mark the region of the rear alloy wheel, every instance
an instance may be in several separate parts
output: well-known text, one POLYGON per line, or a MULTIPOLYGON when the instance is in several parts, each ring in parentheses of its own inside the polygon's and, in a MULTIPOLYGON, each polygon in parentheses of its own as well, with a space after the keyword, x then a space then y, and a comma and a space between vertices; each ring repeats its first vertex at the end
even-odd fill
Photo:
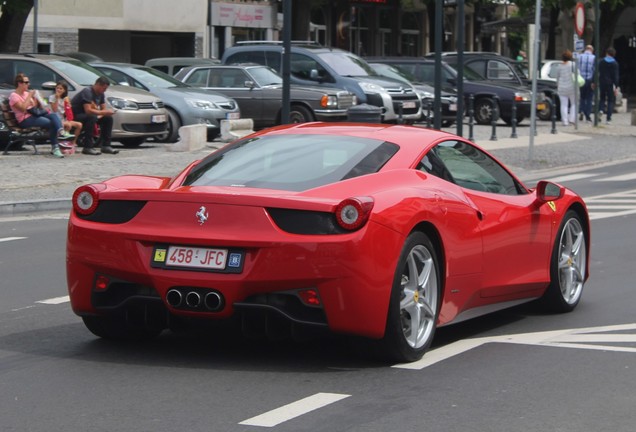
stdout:
POLYGON ((311 111, 305 107, 300 105, 292 105, 290 110, 289 117, 289 123, 304 123, 314 121, 313 115, 311 111))
POLYGON ((428 236, 420 232, 414 232, 407 238, 399 260, 393 284, 385 334, 383 341, 385 353, 394 361, 409 362, 419 360, 431 344, 435 332, 440 302, 440 286, 439 265, 436 252, 428 236))
POLYGON ((577 306, 581 298, 584 284, 586 278, 587 254, 588 245, 585 232, 580 217, 573 211, 568 211, 565 216, 557 235, 551 259, 551 280, 550 284, 541 300, 546 310, 554 312, 570 312, 577 306))
POLYGON ((493 116, 493 100, 489 98, 481 98, 475 102, 474 111, 474 118, 476 123, 482 125, 486 125, 491 124, 493 116))

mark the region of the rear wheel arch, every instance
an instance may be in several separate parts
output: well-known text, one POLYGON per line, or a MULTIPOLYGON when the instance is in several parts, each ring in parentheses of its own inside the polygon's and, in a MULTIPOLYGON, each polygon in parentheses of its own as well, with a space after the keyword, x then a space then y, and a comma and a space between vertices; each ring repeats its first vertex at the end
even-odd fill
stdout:
POLYGON ((444 299, 444 292, 446 269, 446 259, 443 240, 439 231, 432 222, 422 221, 413 228, 409 235, 414 232, 418 231, 426 234, 432 243, 439 261, 440 290, 439 294, 440 298, 440 304, 442 304, 444 299))

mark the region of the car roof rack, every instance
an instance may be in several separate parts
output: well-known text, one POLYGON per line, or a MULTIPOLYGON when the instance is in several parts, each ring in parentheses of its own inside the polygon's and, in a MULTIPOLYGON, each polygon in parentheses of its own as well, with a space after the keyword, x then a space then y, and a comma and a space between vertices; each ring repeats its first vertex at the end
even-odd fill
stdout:
MULTIPOLYGON (((249 40, 247 41, 239 41, 234 44, 236 45, 282 45, 284 41, 270 40, 249 40)), ((322 45, 315 41, 309 40, 292 40, 291 43, 293 45, 302 45, 311 46, 322 47, 322 45)))

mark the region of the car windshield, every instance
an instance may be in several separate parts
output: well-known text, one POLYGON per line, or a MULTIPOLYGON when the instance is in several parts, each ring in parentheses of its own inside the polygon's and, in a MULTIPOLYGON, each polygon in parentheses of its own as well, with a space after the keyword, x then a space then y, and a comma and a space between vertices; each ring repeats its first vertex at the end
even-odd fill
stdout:
POLYGON ((369 65, 380 75, 391 78, 409 84, 417 82, 417 78, 410 73, 405 70, 399 68, 399 67, 386 64, 373 63, 369 65))
POLYGON ((255 81, 259 86, 276 85, 282 85, 282 78, 272 69, 268 67, 255 67, 249 69, 249 73, 251 74, 255 81))
MULTIPOLYGON (((463 68, 464 79, 470 81, 485 81, 486 79, 482 75, 467 67, 463 68)), ((448 69, 450 73, 450 70, 454 78, 456 78, 458 73, 457 72, 457 65, 448 65, 448 69)))
POLYGON ((339 75, 346 76, 379 76, 366 61, 359 57, 351 53, 345 52, 326 52, 318 55, 339 75))
POLYGON ((149 88, 163 88, 184 87, 188 87, 189 85, 182 82, 165 73, 149 67, 141 66, 140 67, 128 68, 125 72, 149 88))
POLYGON ((197 186, 227 186, 261 188, 292 191, 301 191, 376 172, 396 153, 399 147, 395 144, 367 138, 300 134, 298 135, 280 135, 248 138, 226 147, 220 151, 212 154, 205 159, 187 176, 184 185, 197 186))
POLYGON ((68 77, 72 81, 81 86, 89 86, 93 85, 98 77, 106 75, 91 66, 78 60, 53 60, 50 64, 60 72, 68 77))

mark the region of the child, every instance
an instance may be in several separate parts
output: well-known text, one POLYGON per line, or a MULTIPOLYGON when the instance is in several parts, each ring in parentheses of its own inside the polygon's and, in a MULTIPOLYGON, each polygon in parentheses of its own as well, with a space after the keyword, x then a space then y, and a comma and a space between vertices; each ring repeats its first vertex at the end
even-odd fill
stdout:
MULTIPOLYGON (((57 114, 62 122, 64 130, 67 131, 74 129, 74 134, 73 145, 76 146, 78 138, 82 129, 82 122, 74 121, 72 117, 72 112, 70 109, 70 100, 68 96, 68 84, 64 81, 59 81, 56 85, 54 94, 49 97, 49 102, 53 112, 57 114)), ((61 136, 61 138, 68 138, 69 135, 65 136, 61 136)))

